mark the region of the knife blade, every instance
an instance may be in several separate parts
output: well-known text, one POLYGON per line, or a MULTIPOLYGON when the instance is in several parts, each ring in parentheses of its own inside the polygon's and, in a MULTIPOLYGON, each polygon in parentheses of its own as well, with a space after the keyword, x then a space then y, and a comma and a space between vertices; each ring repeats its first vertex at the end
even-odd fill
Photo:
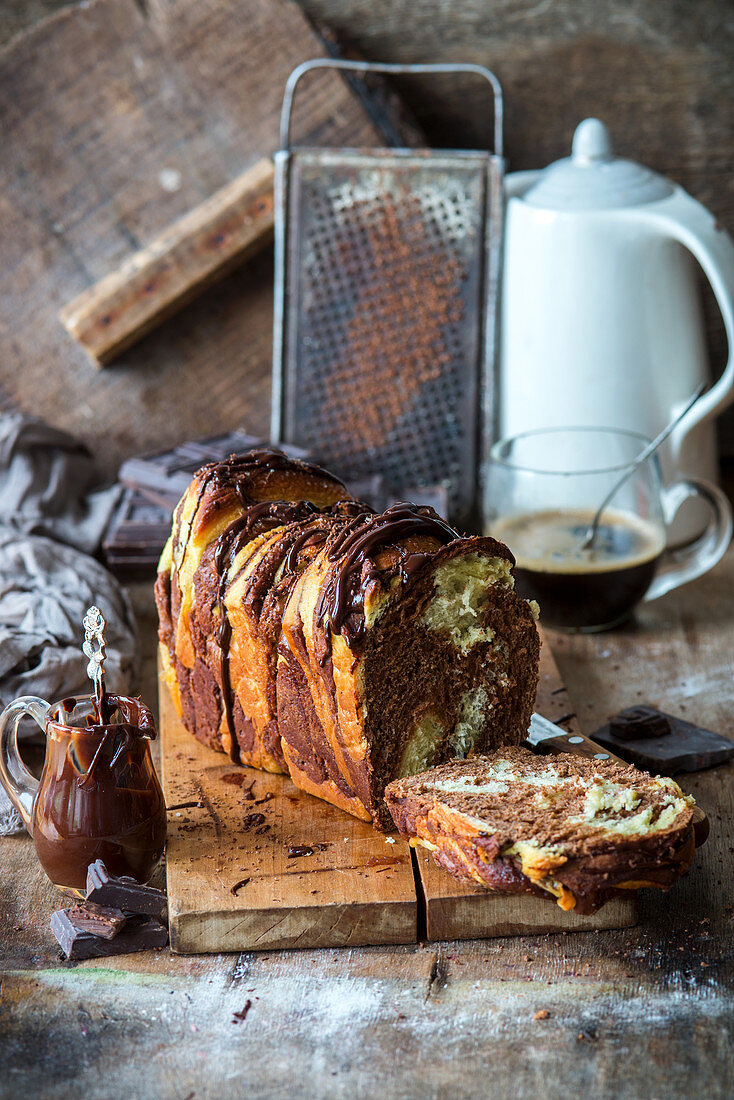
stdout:
POLYGON ((620 758, 607 751, 601 746, 577 732, 569 732, 537 713, 533 713, 526 739, 530 746, 544 752, 567 752, 598 760, 609 760, 624 764, 620 758))

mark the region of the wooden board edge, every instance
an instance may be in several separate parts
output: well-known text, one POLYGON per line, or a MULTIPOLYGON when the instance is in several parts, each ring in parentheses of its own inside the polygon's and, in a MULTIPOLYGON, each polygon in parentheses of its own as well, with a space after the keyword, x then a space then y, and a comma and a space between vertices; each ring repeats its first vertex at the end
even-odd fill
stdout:
POLYGON ((528 895, 490 895, 477 894, 460 897, 430 899, 426 908, 426 935, 429 942, 464 939, 485 939, 519 935, 542 935, 551 933, 592 932, 632 927, 639 922, 639 905, 636 897, 612 899, 594 915, 579 915, 561 910, 554 901, 528 895))
POLYGON ((170 950, 176 954, 198 954, 248 951, 309 949, 412 944, 417 943, 418 907, 416 899, 412 901, 378 902, 356 905, 337 903, 286 912, 276 907, 235 912, 206 913, 207 927, 205 935, 202 931, 200 915, 193 911, 171 914, 169 920, 170 950))
MULTIPOLYGON (((342 902, 286 912, 275 906, 249 910, 206 912, 206 926, 203 930, 204 915, 193 909, 169 914, 171 952, 186 955, 256 950, 310 949, 415 943, 424 938, 429 942, 575 931, 592 931, 633 926, 638 920, 637 897, 615 899, 593 916, 581 917, 561 911, 552 901, 523 895, 520 904, 528 913, 522 914, 517 896, 492 895, 488 892, 471 892, 427 897, 421 867, 432 858, 422 851, 412 861, 414 892, 412 900, 389 900, 357 905, 342 902)), ((174 701, 159 664, 159 701, 161 714, 170 713, 174 701)), ((161 772, 165 787, 167 762, 165 751, 161 755, 161 772)), ((167 863, 166 876, 170 893, 172 868, 167 863)), ((454 890, 458 883, 449 880, 454 890)))

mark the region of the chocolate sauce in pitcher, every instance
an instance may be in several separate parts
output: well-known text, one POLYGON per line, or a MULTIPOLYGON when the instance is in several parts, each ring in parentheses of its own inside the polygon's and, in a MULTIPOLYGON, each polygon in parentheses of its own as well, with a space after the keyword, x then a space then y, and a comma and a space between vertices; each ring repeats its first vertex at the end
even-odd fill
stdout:
POLYGON ((88 864, 101 858, 112 875, 130 875, 139 882, 147 882, 164 849, 166 834, 166 811, 163 795, 152 763, 149 742, 157 735, 152 714, 140 700, 103 692, 97 697, 64 700, 50 711, 46 723, 46 758, 33 809, 32 834, 38 857, 47 874, 57 886, 83 894, 88 864))

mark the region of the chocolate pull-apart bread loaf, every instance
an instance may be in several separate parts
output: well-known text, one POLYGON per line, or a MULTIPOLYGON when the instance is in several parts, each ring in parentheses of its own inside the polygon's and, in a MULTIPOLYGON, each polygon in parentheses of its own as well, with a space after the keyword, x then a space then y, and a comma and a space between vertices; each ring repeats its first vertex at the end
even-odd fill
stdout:
POLYGON ((384 799, 384 788, 389 781, 468 753, 522 740, 528 727, 536 693, 539 640, 532 608, 513 591, 512 556, 505 546, 490 538, 462 538, 430 509, 400 503, 377 515, 360 515, 331 532, 326 542, 293 584, 283 616, 277 679, 278 718, 285 759, 295 784, 380 827, 393 827, 384 799))
POLYGON ((539 641, 532 607, 514 593, 511 553, 491 538, 462 538, 430 509, 402 503, 376 515, 365 505, 349 499, 342 484, 320 469, 292 461, 275 451, 260 451, 199 470, 175 513, 172 537, 162 557, 157 585, 163 671, 186 727, 206 744, 229 752, 234 761, 289 772, 297 786, 383 828, 393 827, 383 794, 388 781, 467 753, 521 741, 528 726, 536 692, 539 641))
POLYGON ((428 847, 437 863, 458 878, 504 893, 529 893, 555 900, 564 909, 591 914, 607 901, 625 891, 646 887, 667 888, 688 869, 694 853, 693 802, 670 777, 653 777, 630 766, 562 754, 542 757, 521 748, 503 748, 489 755, 454 762, 390 784, 385 795, 397 828, 414 845, 428 847))
POLYGON ((159 617, 160 654, 165 678, 186 728, 207 745, 227 751, 233 760, 274 771, 286 771, 272 710, 274 691, 268 693, 257 647, 253 648, 252 661, 242 668, 240 636, 235 637, 235 668, 231 667, 233 625, 226 608, 233 603, 229 591, 236 578, 242 590, 241 570, 267 539, 268 533, 302 522, 308 523, 349 495, 342 483, 321 468, 291 459, 276 450, 265 448, 201 467, 174 512, 172 534, 162 554, 155 588, 159 617))

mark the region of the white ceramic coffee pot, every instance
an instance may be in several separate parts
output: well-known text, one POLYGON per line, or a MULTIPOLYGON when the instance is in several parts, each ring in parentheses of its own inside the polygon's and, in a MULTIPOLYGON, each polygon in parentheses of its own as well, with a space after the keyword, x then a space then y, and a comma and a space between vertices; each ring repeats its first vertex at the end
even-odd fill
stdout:
MULTIPOLYGON (((725 323, 730 359, 722 375, 695 404, 660 454, 665 480, 689 476, 717 480, 714 417, 734 399, 734 243, 711 214, 676 184, 633 162, 614 157, 607 128, 598 119, 586 119, 574 133, 572 155, 541 171, 512 173, 506 178, 506 214, 500 332, 499 431, 504 438, 531 429, 570 426, 630 428, 652 438, 683 406, 702 381, 710 382, 696 260, 709 280, 725 323)), ((671 532, 676 542, 696 534, 700 519, 688 511, 671 532)))

